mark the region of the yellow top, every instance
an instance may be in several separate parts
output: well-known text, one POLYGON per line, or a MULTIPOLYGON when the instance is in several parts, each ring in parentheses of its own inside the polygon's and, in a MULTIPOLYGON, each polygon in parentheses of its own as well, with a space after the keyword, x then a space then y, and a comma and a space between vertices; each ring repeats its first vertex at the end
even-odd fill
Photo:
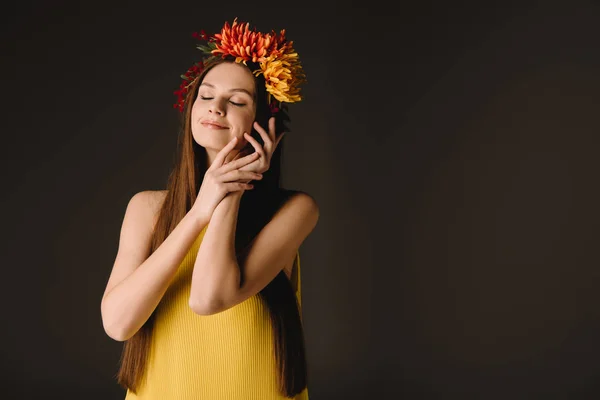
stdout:
MULTIPOLYGON (((206 226, 189 250, 156 310, 152 338, 146 370, 137 396, 128 390, 125 400, 199 400, 203 399, 264 400, 286 399, 277 389, 276 381, 277 377, 271 324, 268 310, 257 294, 241 303, 222 312, 208 316, 197 315, 189 307, 192 271, 199 246, 206 230, 206 226)), ((291 280, 296 282, 296 295, 301 305, 301 290, 299 256, 297 252, 295 274, 291 280)), ((308 400, 308 392, 306 388, 295 400, 308 400)))

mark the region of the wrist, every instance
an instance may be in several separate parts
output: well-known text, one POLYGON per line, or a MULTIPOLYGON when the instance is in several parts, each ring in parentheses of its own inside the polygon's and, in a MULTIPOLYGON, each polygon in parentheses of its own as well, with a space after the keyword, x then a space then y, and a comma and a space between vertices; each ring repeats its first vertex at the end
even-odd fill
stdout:
POLYGON ((212 219, 220 220, 234 214, 237 215, 238 210, 241 203, 241 193, 237 192, 231 192, 226 195, 216 207, 211 217, 211 221, 212 219))
POLYGON ((232 192, 228 194, 228 198, 229 197, 233 200, 239 201, 242 197, 245 192, 245 190, 239 190, 241 191, 232 192))
POLYGON ((207 213, 197 210, 192 207, 191 211, 190 209, 190 214, 191 216, 194 220, 196 224, 203 226, 207 225, 211 218, 211 215, 207 215, 207 213))
POLYGON ((241 201, 241 199, 243 195, 243 191, 238 191, 234 192, 229 193, 224 197, 219 205, 223 207, 225 207, 238 206, 241 201))

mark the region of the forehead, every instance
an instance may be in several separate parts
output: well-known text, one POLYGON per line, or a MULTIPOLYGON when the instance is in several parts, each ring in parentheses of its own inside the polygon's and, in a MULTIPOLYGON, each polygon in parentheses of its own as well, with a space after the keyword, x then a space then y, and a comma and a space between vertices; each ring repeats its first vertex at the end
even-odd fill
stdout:
POLYGON ((223 63, 218 65, 217 65, 208 71, 203 80, 203 84, 205 83, 215 87, 217 89, 227 91, 233 89, 245 89, 251 93, 253 93, 255 83, 253 75, 247 67, 234 63, 223 63))

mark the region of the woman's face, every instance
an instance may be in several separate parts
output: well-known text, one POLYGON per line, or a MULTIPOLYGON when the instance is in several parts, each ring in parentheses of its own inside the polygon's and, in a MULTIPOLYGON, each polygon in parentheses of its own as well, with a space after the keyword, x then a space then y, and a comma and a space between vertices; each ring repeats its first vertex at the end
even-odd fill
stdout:
POLYGON ((244 132, 250 133, 255 116, 256 108, 254 99, 255 89, 255 82, 252 73, 246 66, 228 62, 217 65, 207 72, 198 90, 198 94, 194 102, 191 113, 191 127, 194 140, 200 145, 206 148, 208 153, 214 153, 219 151, 235 137, 239 138, 235 149, 240 149, 247 142, 243 136, 244 132))

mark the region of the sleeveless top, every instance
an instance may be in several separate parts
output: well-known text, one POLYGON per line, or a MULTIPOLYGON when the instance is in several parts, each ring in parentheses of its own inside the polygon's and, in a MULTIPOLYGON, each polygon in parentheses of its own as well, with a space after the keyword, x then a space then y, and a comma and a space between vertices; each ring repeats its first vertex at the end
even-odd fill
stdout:
MULTIPOLYGON (((127 389, 125 400, 201 400, 205 399, 216 400, 224 399, 243 400, 287 400, 277 389, 277 376, 271 323, 268 309, 257 294, 230 308, 214 315, 204 316, 195 314, 189 306, 192 273, 197 252, 208 225, 201 232, 188 251, 170 285, 157 307, 146 368, 137 395, 127 389)), ((301 290, 299 252, 297 252, 291 278, 301 314, 301 290)), ((308 391, 306 387, 303 392, 296 396, 295 400, 308 400, 308 391)))

